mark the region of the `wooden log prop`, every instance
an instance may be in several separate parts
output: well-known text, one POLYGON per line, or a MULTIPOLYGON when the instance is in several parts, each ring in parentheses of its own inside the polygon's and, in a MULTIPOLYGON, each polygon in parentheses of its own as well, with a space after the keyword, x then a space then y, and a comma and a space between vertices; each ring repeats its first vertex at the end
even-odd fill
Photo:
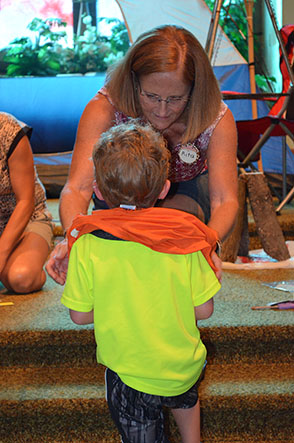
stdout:
POLYGON ((289 250, 288 250, 281 227, 278 221, 273 202, 271 193, 264 174, 260 172, 249 173, 243 174, 247 184, 247 190, 253 216, 255 221, 257 233, 261 241, 262 247, 267 254, 278 261, 286 260, 290 258, 289 250))
POLYGON ((221 256, 222 261, 230 262, 235 263, 238 255, 248 255, 249 245, 248 220, 247 210, 246 193, 246 180, 240 175, 238 182, 238 195, 239 207, 234 228, 228 238, 223 242, 221 256))

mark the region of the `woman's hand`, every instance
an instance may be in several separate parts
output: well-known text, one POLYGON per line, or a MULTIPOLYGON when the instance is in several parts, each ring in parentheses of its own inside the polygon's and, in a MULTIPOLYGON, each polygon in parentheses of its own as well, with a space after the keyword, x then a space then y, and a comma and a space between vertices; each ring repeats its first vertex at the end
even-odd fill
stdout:
POLYGON ((57 283, 61 285, 65 284, 68 266, 68 243, 66 238, 64 240, 57 244, 51 253, 48 261, 46 265, 46 270, 49 276, 57 283))
POLYGON ((221 284, 222 276, 222 261, 218 255, 217 256, 216 252, 213 252, 211 256, 211 258, 213 262, 217 269, 215 273, 217 278, 221 284))

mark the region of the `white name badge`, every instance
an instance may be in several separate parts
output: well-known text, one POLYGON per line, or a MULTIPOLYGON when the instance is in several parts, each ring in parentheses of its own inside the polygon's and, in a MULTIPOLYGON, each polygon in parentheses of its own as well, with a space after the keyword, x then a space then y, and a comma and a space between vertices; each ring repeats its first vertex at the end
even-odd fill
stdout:
POLYGON ((189 164, 195 163, 199 158, 200 156, 199 149, 196 147, 192 145, 186 145, 179 150, 179 154, 178 154, 182 162, 189 164))

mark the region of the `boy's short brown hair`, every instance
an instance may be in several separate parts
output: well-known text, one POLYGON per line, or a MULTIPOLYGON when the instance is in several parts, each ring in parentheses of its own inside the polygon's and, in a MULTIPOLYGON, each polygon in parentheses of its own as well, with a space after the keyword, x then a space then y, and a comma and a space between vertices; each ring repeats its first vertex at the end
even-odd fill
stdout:
POLYGON ((123 123, 113 127, 102 134, 98 142, 95 144, 93 152, 93 159, 95 170, 95 178, 99 189, 107 204, 112 207, 117 207, 122 204, 129 205, 134 205, 138 208, 146 208, 152 206, 156 201, 163 188, 168 176, 170 153, 166 145, 164 138, 149 125, 143 125, 134 119, 126 123, 123 123))

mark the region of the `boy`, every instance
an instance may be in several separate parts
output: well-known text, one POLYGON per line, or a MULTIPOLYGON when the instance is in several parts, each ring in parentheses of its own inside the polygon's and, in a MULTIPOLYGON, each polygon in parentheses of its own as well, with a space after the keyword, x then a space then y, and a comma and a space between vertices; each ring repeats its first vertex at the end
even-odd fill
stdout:
POLYGON ((213 296, 221 287, 212 269, 210 254, 215 248, 217 240, 216 233, 190 214, 178 210, 153 207, 158 199, 163 199, 169 190, 168 169, 170 155, 162 137, 149 126, 142 126, 136 121, 111 128, 101 136, 93 151, 96 182, 93 187, 97 197, 106 201, 110 209, 94 211, 92 215, 77 217, 67 235, 70 252, 67 279, 61 302, 70 310, 71 319, 77 324, 94 323, 98 362, 106 366, 106 396, 111 414, 124 442, 152 443, 168 441, 164 433, 163 407, 171 408, 184 443, 200 443, 200 410, 197 389, 206 358, 206 350, 201 340, 196 320, 211 317, 213 310, 213 296))

